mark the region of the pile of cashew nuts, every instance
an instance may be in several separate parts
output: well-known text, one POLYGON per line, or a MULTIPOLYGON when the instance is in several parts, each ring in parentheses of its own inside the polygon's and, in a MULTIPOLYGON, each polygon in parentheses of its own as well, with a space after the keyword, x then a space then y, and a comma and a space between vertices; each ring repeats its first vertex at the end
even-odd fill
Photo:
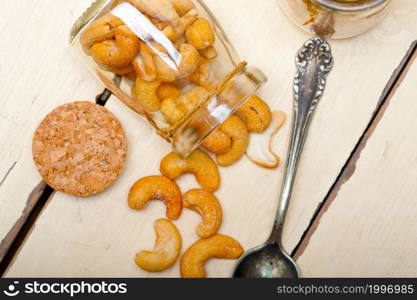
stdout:
MULTIPOLYGON (((239 161, 248 149, 250 133, 263 133, 271 123, 271 110, 263 100, 253 95, 235 114, 230 117, 203 142, 200 149, 196 150, 185 159, 172 152, 161 160, 160 169, 161 175, 142 178, 133 185, 128 196, 128 204, 131 209, 140 210, 146 206, 147 202, 154 199, 163 200, 166 206, 166 219, 158 219, 154 225, 157 238, 153 251, 142 251, 136 255, 136 264, 141 268, 150 272, 157 272, 165 270, 172 266, 179 258, 181 249, 181 235, 172 221, 179 218, 184 207, 201 215, 202 221, 196 230, 200 240, 187 249, 181 259, 180 268, 182 277, 207 277, 203 266, 208 259, 215 258, 238 259, 243 253, 243 248, 237 241, 227 235, 217 234, 222 222, 222 209, 220 203, 214 193, 220 186, 220 176, 218 166, 230 166, 239 161), (193 173, 201 188, 182 193, 175 180, 186 173, 193 173), (214 161, 202 148, 217 156, 214 161)), ((214 30, 209 20, 199 15, 193 0, 115 0, 115 6, 124 1, 134 6, 146 16, 172 43, 181 54, 181 62, 176 71, 166 64, 164 60, 142 41, 118 18, 110 13, 103 15, 86 28, 79 39, 84 50, 102 69, 122 76, 132 81, 132 99, 137 102, 148 112, 161 112, 169 124, 176 124, 201 104, 219 83, 209 63, 217 57, 214 30)), ((166 50, 156 43, 151 47, 166 54, 166 50)))
POLYGON ((220 173, 214 160, 204 151, 198 149, 186 158, 182 158, 172 152, 163 158, 160 164, 160 171, 162 175, 145 177, 137 181, 132 187, 128 196, 128 204, 131 209, 142 210, 150 200, 157 199, 163 200, 166 206, 166 219, 160 219, 155 222, 155 229, 157 237, 153 251, 141 251, 136 256, 136 264, 141 268, 150 272, 157 272, 165 270, 172 266, 180 256, 181 246, 181 236, 177 228, 171 220, 178 220, 184 207, 201 215, 202 219, 196 230, 200 240, 187 249, 181 259, 180 268, 181 276, 189 278, 206 277, 204 266, 205 262, 211 258, 221 258, 236 259, 243 254, 243 248, 238 242, 229 236, 217 234, 222 223, 222 209, 217 197, 213 194, 220 186, 220 173), (175 180, 187 173, 193 173, 201 188, 190 190, 183 195, 175 180))
POLYGON ((150 200, 163 200, 166 207, 166 219, 160 219, 155 222, 155 229, 157 237, 153 251, 140 251, 136 257, 136 264, 141 268, 150 272, 157 272, 165 270, 172 266, 180 256, 181 248, 181 236, 177 228, 171 220, 177 220, 180 216, 183 208, 189 209, 201 215, 202 221, 197 227, 196 232, 200 239, 188 248, 181 258, 180 265, 181 277, 196 278, 206 277, 204 266, 205 262, 211 258, 238 259, 244 252, 242 246, 233 238, 218 233, 222 223, 222 208, 214 192, 219 189, 221 181, 218 165, 229 165, 239 160, 245 153, 249 141, 248 131, 263 131, 269 124, 271 116, 268 107, 263 105, 263 101, 256 97, 252 97, 238 112, 247 118, 246 124, 238 115, 231 116, 205 143, 205 147, 217 155, 217 164, 207 153, 200 149, 195 150, 187 158, 182 158, 173 151, 163 158, 160 164, 160 171, 161 175, 144 177, 136 182, 129 191, 128 198, 128 204, 131 209, 142 210, 150 200), (189 173, 193 174, 200 187, 199 189, 193 189, 183 194, 175 181, 183 175, 189 173), (250 108, 258 105, 262 102, 262 109, 254 110, 250 108))

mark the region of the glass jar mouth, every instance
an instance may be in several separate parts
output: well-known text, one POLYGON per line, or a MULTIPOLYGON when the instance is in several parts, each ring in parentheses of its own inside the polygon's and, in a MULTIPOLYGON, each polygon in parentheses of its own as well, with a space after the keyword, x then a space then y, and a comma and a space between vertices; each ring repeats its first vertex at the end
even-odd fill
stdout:
POLYGON ((391 0, 361 0, 353 2, 352 1, 334 0, 311 0, 314 2, 321 5, 326 8, 331 10, 335 10, 341 12, 355 12, 367 10, 374 8, 386 2, 388 2, 391 0))
POLYGON ((268 80, 262 71, 254 67, 247 67, 247 62, 241 62, 238 66, 225 77, 223 81, 211 95, 183 122, 176 128, 172 132, 171 141, 175 152, 182 157, 186 157, 199 147, 202 142, 227 119, 235 113, 243 103, 256 93, 261 86, 268 80), (239 92, 231 97, 227 97, 231 90, 230 87, 234 90, 239 90, 239 92))

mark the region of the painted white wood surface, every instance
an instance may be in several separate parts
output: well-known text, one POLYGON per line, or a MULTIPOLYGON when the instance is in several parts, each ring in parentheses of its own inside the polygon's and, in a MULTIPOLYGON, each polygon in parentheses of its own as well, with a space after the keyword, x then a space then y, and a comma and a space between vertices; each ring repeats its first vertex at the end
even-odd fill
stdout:
MULTIPOLYGON (((133 258, 136 251, 151 248, 154 241, 153 220, 162 216, 164 209, 161 203, 155 202, 142 212, 130 211, 126 204, 126 196, 131 184, 142 176, 158 173, 159 160, 170 149, 142 120, 115 100, 111 100, 107 106, 122 120, 128 134, 130 149, 128 165, 120 179, 106 193, 87 199, 76 199, 57 193, 38 220, 32 233, 27 240, 7 275, 14 276, 179 276, 177 266, 162 274, 147 274, 136 268, 133 258)), ((398 0, 389 18, 374 30, 355 39, 331 42, 337 62, 329 80, 328 88, 317 112, 305 150, 285 230, 284 244, 290 252, 297 243, 308 225, 315 210, 326 194, 366 126, 386 83, 406 52, 417 30, 412 24, 417 16, 414 0, 398 0)), ((224 1, 218 0, 206 0, 208 5, 219 19, 241 57, 264 70, 270 81, 262 90, 261 96, 267 100, 273 108, 291 112, 292 100, 292 79, 294 72, 294 53, 309 36, 292 25, 279 10, 274 0, 255 1, 243 0, 224 1)), ((225 217, 221 232, 236 237, 247 249, 265 241, 272 224, 277 204, 277 198, 283 167, 275 171, 263 170, 244 159, 233 167, 221 170, 223 182, 221 190, 217 194, 224 208, 225 217)), ((193 230, 199 219, 193 212, 186 211, 178 223, 183 235, 185 248, 197 238, 193 230)), ((210 276, 229 276, 235 262, 211 261, 208 266, 210 276)), ((274 148, 284 157, 289 133, 289 123, 275 140, 274 148)), ((193 178, 187 177, 180 181, 183 191, 196 186, 193 178)))
POLYGON ((68 33, 72 23, 89 5, 88 1, 57 1, 1 0, 0 5, 0 79, 0 208, 0 242, 22 213, 29 195, 42 179, 35 170, 31 153, 31 140, 33 132, 40 121, 47 113, 57 106, 75 99, 89 99, 93 100, 102 88, 76 59, 68 46, 68 33))
POLYGON ((417 228, 416 224, 417 214, 417 149, 416 136, 417 128, 416 115, 417 105, 415 100, 417 93, 417 64, 415 60, 408 75, 396 92, 378 126, 370 138, 357 163, 354 176, 343 185, 332 205, 324 214, 304 253, 298 259, 303 275, 314 277, 417 277, 417 228))

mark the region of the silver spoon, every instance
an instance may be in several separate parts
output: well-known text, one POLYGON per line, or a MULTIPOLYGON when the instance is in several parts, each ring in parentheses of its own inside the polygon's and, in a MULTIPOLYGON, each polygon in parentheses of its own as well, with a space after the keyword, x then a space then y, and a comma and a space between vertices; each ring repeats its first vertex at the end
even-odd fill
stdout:
POLYGON ((303 46, 298 52, 296 59, 297 71, 294 82, 294 107, 293 126, 286 167, 280 197, 280 201, 276 218, 272 232, 269 238, 265 244, 249 251, 242 257, 237 266, 234 273, 234 277, 260 278, 299 278, 299 272, 296 264, 292 258, 286 253, 282 246, 281 240, 284 223, 299 161, 307 135, 315 110, 323 94, 326 83, 326 79, 333 66, 333 58, 331 52, 331 48, 324 38, 318 36, 306 41, 303 46))

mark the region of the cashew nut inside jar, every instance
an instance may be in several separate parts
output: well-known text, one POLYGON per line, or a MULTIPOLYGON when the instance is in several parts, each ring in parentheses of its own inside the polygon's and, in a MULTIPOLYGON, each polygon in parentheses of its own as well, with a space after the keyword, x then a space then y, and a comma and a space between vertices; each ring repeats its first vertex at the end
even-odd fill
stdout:
POLYGON ((240 60, 219 24, 218 24, 202 0, 97 0, 92 5, 75 24, 71 33, 71 44, 85 64, 102 83, 122 102, 149 121, 159 135, 172 144, 175 152, 181 156, 186 156, 194 150, 217 128, 266 82, 266 77, 258 68, 248 67, 246 62, 240 60))
POLYGON ((341 39, 353 37, 361 34, 371 29, 381 21, 388 14, 392 0, 276 0, 284 13, 298 26, 311 33, 326 36, 335 39, 341 39))

